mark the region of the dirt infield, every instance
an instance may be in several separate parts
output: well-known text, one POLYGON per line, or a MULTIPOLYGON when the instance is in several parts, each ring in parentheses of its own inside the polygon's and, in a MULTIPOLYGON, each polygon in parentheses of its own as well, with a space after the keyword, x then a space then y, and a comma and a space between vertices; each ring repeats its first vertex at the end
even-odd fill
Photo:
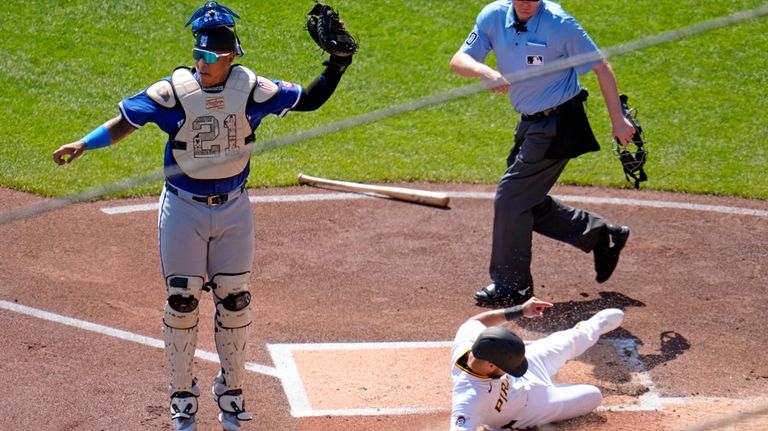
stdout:
MULTIPOLYGON (((411 184, 418 188, 448 191, 453 201, 448 210, 303 187, 250 190, 256 222, 257 247, 252 283, 256 307, 248 356, 246 403, 255 417, 248 430, 446 430, 448 425, 450 362, 446 345, 461 322, 480 310, 472 304, 472 293, 486 282, 494 185, 411 184)), ((546 319, 520 321, 517 330, 529 340, 572 325, 603 307, 620 307, 626 311, 625 324, 583 358, 569 365, 558 378, 563 381, 596 383, 606 395, 603 408, 587 416, 539 429, 588 430, 768 429, 768 366, 763 349, 768 343, 766 275, 768 224, 767 202, 643 191, 558 187, 552 192, 574 205, 596 211, 614 222, 630 225, 632 233, 617 270, 607 284, 595 283, 591 255, 535 235, 533 271, 537 296, 557 304, 546 319)), ((0 400, 4 408, 0 420, 1 430, 171 430, 167 410, 167 364, 160 344, 164 293, 157 246, 155 198, 75 204, 52 212, 0 225, 3 246, 0 263, 0 400), (103 208, 122 209, 109 215, 103 208)), ((211 300, 204 299, 195 371, 206 393, 200 398, 199 430, 217 430, 216 408, 206 391, 218 367, 206 353, 214 352, 211 300)), ((0 189, 0 214, 42 201, 35 196, 0 189)))

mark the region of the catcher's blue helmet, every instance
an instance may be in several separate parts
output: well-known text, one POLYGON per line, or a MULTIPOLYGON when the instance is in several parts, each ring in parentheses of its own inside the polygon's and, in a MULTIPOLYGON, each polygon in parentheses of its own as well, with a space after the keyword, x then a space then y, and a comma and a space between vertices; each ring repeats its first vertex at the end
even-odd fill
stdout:
MULTIPOLYGON (((214 1, 207 1, 204 5, 196 10, 189 19, 185 25, 185 27, 192 25, 191 30, 193 35, 197 37, 198 33, 204 29, 209 29, 217 27, 230 27, 234 32, 236 25, 235 18, 240 18, 239 15, 229 8, 214 1)), ((236 35, 236 54, 241 57, 244 53, 240 45, 239 40, 236 35)))

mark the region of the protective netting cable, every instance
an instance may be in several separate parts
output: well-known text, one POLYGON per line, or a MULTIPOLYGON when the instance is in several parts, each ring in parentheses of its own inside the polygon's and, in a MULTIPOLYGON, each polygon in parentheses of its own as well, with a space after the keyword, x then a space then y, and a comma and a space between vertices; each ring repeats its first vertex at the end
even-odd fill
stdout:
MULTIPOLYGON (((628 42, 602 51, 602 55, 598 53, 576 56, 540 67, 533 71, 511 74, 504 77, 512 84, 535 77, 599 60, 603 56, 608 58, 685 38, 697 34, 761 17, 768 14, 768 4, 757 8, 739 12, 691 26, 628 42)), ((488 84, 480 82, 422 98, 402 104, 355 116, 298 133, 270 140, 260 145, 255 145, 252 153, 259 153, 294 144, 343 130, 372 123, 406 113, 441 104, 488 90, 488 84)), ((85 191, 17 209, 0 214, 0 225, 64 207, 70 204, 90 200, 108 194, 128 189, 149 182, 161 180, 165 174, 170 176, 183 173, 177 169, 159 169, 148 174, 137 176, 109 185, 94 187, 85 191)), ((201 167, 204 163, 210 167, 210 162, 200 162, 201 167)))

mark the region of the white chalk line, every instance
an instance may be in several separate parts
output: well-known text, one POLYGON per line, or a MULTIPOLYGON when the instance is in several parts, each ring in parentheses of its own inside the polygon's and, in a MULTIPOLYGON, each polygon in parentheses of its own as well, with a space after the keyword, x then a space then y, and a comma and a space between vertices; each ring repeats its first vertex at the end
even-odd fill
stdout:
MULTIPOLYGON (((0 300, 0 309, 3 309, 36 318, 111 337, 149 347, 164 349, 164 341, 114 328, 65 316, 58 314, 37 309, 9 301, 0 300)), ((275 368, 248 362, 245 368, 253 372, 280 378, 275 368)), ((219 363, 217 354, 199 349, 195 349, 195 357, 210 362, 219 363)))
MULTIPOLYGON (((768 210, 729 206, 700 204, 684 202, 621 198, 572 195, 551 195, 555 198, 567 202, 572 202, 624 206, 687 210, 705 212, 762 217, 768 218, 768 210)), ((249 196, 252 204, 265 203, 309 202, 341 200, 372 199, 371 195, 356 193, 326 193, 318 194, 277 195, 261 196, 249 196)), ((141 204, 106 207, 99 209, 105 214, 114 215, 146 211, 157 211, 158 203, 141 204)), ((495 193, 491 192, 472 192, 450 191, 445 193, 451 198, 480 199, 494 199, 495 193)))
MULTIPOLYGON (((404 415, 447 412, 451 408, 417 407, 347 409, 313 409, 303 385, 301 375, 293 357, 293 351, 381 350, 386 349, 442 348, 449 348, 452 343, 448 341, 426 342, 385 342, 274 344, 266 344, 276 367, 249 362, 246 363, 246 370, 256 373, 280 379, 290 405, 292 417, 404 415)), ((634 380, 646 386, 649 391, 638 398, 639 403, 604 406, 598 407, 599 411, 658 411, 666 404, 677 404, 704 399, 700 397, 661 397, 658 392, 648 372, 644 368, 638 358, 636 341, 631 339, 607 339, 600 342, 613 344, 622 357, 627 351, 631 352, 628 360, 634 380)), ((164 341, 118 329, 38 309, 12 302, 0 300, 0 308, 9 311, 79 329, 158 349, 164 349, 164 341)), ((195 358, 219 364, 217 354, 196 348, 195 358)))

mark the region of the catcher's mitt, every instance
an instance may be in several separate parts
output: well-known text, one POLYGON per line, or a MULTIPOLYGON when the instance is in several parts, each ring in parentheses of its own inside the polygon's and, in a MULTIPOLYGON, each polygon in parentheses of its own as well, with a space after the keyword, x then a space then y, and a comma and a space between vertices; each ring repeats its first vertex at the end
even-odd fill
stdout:
POLYGON ((642 128, 636 117, 637 113, 636 109, 628 107, 628 96, 621 94, 620 99, 622 111, 624 115, 635 128, 635 133, 632 138, 632 142, 638 149, 633 153, 623 146, 617 139, 614 151, 622 164, 626 180, 634 184, 635 189, 640 189, 640 182, 649 180, 643 168, 646 162, 648 153, 644 146, 645 143, 642 137, 642 128))
POLYGON ((306 28, 308 32, 317 45, 324 51, 334 56, 341 57, 348 57, 353 55, 358 49, 358 41, 345 29, 344 22, 340 20, 338 12, 328 5, 316 2, 315 6, 311 9, 307 16, 307 21, 306 28))

